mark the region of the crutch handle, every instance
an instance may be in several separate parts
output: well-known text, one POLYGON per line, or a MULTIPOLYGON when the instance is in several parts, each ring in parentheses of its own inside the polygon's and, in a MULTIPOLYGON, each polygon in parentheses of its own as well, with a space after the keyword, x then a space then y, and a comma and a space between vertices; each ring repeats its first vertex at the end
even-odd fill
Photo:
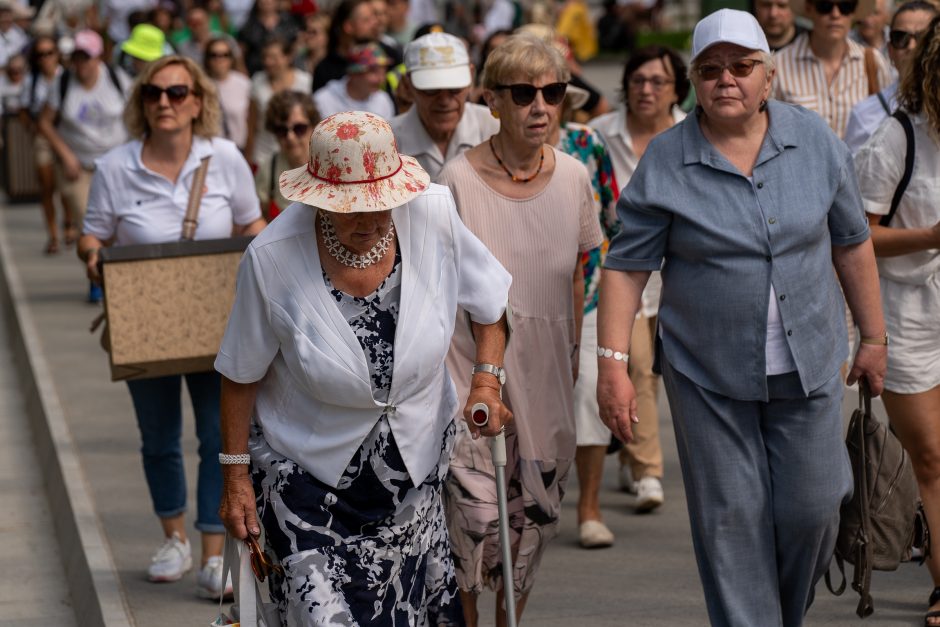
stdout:
POLYGON ((476 427, 484 427, 488 424, 489 414, 489 407, 484 403, 475 403, 471 409, 471 420, 476 427))

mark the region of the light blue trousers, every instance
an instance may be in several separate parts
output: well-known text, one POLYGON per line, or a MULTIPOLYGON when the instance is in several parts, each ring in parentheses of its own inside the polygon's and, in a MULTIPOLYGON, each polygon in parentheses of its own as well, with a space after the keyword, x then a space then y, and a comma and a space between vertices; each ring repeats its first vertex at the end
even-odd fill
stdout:
POLYGON ((672 414, 689 511, 694 548, 711 624, 717 627, 799 627, 812 601, 815 585, 829 566, 838 530, 840 504, 852 494, 852 474, 842 435, 841 403, 844 388, 838 371, 825 385, 805 396, 796 373, 768 377, 770 402, 734 400, 700 387, 661 359, 663 378, 672 414))

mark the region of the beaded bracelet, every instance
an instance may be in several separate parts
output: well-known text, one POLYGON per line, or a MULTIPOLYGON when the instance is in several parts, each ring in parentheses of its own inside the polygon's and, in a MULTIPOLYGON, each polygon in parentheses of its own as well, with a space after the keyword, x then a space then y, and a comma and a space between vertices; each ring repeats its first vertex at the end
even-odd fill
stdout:
POLYGON ((629 357, 627 353, 616 351, 610 348, 598 346, 596 353, 598 357, 609 358, 627 363, 629 359, 629 357))
POLYGON ((231 454, 219 453, 218 458, 220 464, 227 465, 250 464, 251 459, 249 453, 237 454, 231 454))

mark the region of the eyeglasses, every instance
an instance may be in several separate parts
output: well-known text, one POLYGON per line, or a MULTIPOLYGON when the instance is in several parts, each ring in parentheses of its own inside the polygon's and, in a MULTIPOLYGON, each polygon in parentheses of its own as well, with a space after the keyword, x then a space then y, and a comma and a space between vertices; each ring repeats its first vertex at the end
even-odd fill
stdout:
POLYGON ((419 93, 430 98, 434 98, 442 94, 446 94, 452 97, 457 97, 467 88, 457 88, 455 89, 444 89, 416 90, 419 93))
POLYGON ((831 13, 835 7, 838 7, 840 14, 846 16, 854 14, 858 6, 858 2, 851 0, 831 1, 833 0, 817 0, 813 3, 816 13, 823 15, 827 15, 831 13))
POLYGON ((263 551, 255 538, 249 534, 246 538, 245 542, 249 550, 250 564, 253 572, 258 581, 263 583, 266 577, 274 573, 283 575, 284 571, 282 566, 273 560, 263 551))
POLYGON ((187 98, 191 90, 189 86, 184 84, 174 85, 164 88, 149 83, 141 85, 141 95, 145 103, 153 104, 158 103, 161 99, 163 94, 166 93, 168 99, 171 104, 179 104, 187 98))
POLYGON ((904 50, 908 48, 912 40, 919 41, 923 34, 923 31, 915 33, 899 30, 892 29, 889 33, 889 44, 897 50, 904 50))
POLYGON ((229 52, 209 52, 206 56, 210 59, 221 59, 223 58, 228 59, 232 58, 232 54, 229 52))
POLYGON ((36 50, 35 53, 36 58, 43 58, 55 55, 58 51, 55 49, 49 49, 45 50, 36 50))
POLYGON ((541 91, 546 104, 554 106, 560 104, 564 99, 567 87, 567 83, 563 82, 556 82, 540 87, 535 87, 534 85, 522 83, 509 85, 498 85, 494 86, 493 90, 509 90, 514 104, 521 107, 530 105, 535 99, 537 92, 541 91))
POLYGON ((740 59, 727 64, 715 64, 707 63, 698 66, 695 70, 703 80, 708 81, 717 80, 723 73, 725 69, 729 70, 732 76, 738 78, 749 76, 757 65, 763 62, 757 59, 740 59))
POLYGON ((310 128, 310 125, 306 123, 297 123, 292 125, 277 125, 273 127, 273 131, 276 136, 280 138, 285 138, 289 132, 293 132, 294 135, 299 138, 306 134, 310 128))
POLYGON ((655 92, 675 83, 672 79, 661 77, 655 77, 649 78, 641 76, 632 76, 628 81, 628 86, 633 89, 642 90, 648 82, 655 92))

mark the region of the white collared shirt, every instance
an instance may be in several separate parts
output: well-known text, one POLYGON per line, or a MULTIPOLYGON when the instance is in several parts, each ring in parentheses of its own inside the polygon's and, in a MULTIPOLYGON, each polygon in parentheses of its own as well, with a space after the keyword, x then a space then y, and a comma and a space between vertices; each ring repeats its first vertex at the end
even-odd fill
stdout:
POLYGON ((436 181, 441 170, 446 163, 466 150, 479 144, 498 132, 500 127, 499 121, 491 116, 488 108, 468 102, 447 147, 446 155, 442 155, 438 146, 430 137, 414 106, 407 112, 397 116, 390 122, 401 154, 413 156, 430 175, 432 181, 436 181))
MULTIPOLYGON (((365 354, 323 280, 315 229, 315 208, 294 202, 251 243, 239 268, 235 302, 214 368, 226 377, 241 384, 261 381, 252 415, 272 447, 330 486, 336 486, 349 462, 381 415, 385 412, 413 484, 420 485, 439 460, 444 431, 459 411, 456 390, 444 362, 455 327, 459 305, 479 324, 496 323, 506 310, 511 277, 481 242, 460 221, 450 189, 432 183, 426 193, 391 211, 402 259, 401 303, 395 338, 395 356, 390 393, 386 402, 375 401, 365 354)), ((469 378, 469 371, 452 374, 469 378)))
POLYGON ((96 161, 83 230, 103 241, 115 238, 114 245, 125 245, 179 241, 193 177, 203 157, 211 155, 198 217, 195 240, 231 237, 233 226, 249 224, 262 217, 250 168, 235 144, 227 139, 194 137, 190 153, 175 183, 148 169, 141 160, 142 142, 135 140, 114 148, 96 161))
POLYGON ((868 97, 860 102, 852 109, 847 126, 844 140, 854 156, 860 149, 879 126, 898 106, 897 100, 898 82, 894 82, 879 93, 868 97), (887 103, 889 111, 885 109, 882 99, 887 103))
MULTIPOLYGON (((616 180, 621 193, 632 177, 640 158, 634 152, 632 137, 627 127, 627 114, 626 105, 621 103, 616 110, 596 117, 587 124, 598 131, 605 140, 614 170, 616 180)), ((659 272, 652 272, 642 295, 641 315, 648 318, 657 315, 662 287, 659 272)), ((678 106, 674 106, 672 112, 674 123, 681 121, 687 116, 678 106)))
POLYGON ((345 111, 364 111, 372 113, 390 121, 395 116, 395 108, 394 103, 388 93, 380 89, 370 94, 363 100, 357 100, 350 95, 347 88, 349 77, 345 75, 343 78, 331 80, 324 86, 313 93, 313 99, 320 114, 323 118, 345 111))

